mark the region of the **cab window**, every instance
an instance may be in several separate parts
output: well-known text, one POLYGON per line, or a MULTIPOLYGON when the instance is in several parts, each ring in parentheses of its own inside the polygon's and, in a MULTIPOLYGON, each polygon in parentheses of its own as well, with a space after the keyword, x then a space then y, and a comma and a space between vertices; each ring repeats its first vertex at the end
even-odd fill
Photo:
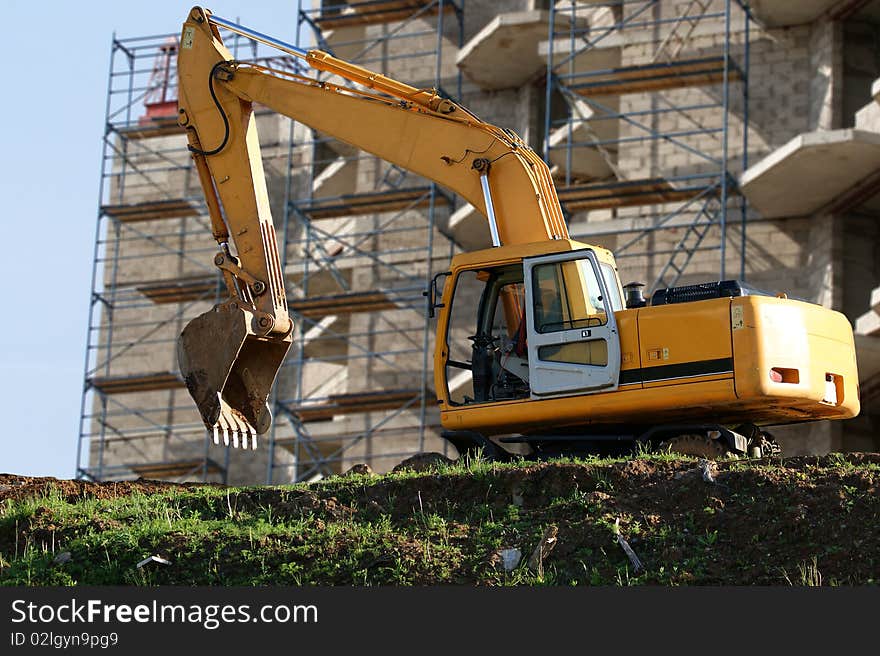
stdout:
POLYGON ((604 309, 601 287, 588 260, 573 260, 564 262, 546 264, 535 267, 533 271, 533 294, 535 301, 534 313, 536 332, 545 333, 604 325, 607 320, 604 309))

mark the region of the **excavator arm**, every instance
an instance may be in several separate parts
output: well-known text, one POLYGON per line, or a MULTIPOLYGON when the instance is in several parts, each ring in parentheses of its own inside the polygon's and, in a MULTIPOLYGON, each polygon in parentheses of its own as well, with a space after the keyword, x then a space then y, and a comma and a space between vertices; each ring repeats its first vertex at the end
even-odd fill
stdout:
POLYGON ((268 430, 272 418, 266 401, 290 344, 293 325, 286 306, 283 280, 252 106, 257 103, 437 183, 460 195, 486 216, 495 246, 568 238, 567 229, 548 168, 538 155, 514 133, 484 122, 460 106, 430 90, 418 89, 315 50, 302 50, 217 17, 197 6, 184 23, 179 54, 179 122, 186 130, 220 252, 214 257, 229 290, 229 299, 187 325, 178 343, 178 358, 186 384, 215 440, 256 446, 256 435, 268 430), (299 57, 310 68, 358 86, 349 87, 233 59, 220 38, 220 26, 299 57))

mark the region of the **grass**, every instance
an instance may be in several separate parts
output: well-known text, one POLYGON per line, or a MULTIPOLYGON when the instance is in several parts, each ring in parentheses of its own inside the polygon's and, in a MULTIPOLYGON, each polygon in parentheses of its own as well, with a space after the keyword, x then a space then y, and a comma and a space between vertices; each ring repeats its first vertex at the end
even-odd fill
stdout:
POLYGON ((478 456, 420 473, 406 471, 380 476, 333 477, 313 484, 265 488, 171 487, 158 494, 129 493, 111 499, 65 494, 51 489, 37 497, 0 501, 0 584, 9 585, 273 585, 399 585, 458 584, 498 586, 752 584, 805 585, 874 583, 880 558, 880 502, 876 493, 877 464, 841 456, 755 463, 732 461, 720 464, 717 486, 702 481, 696 461, 643 452, 632 459, 562 459, 543 464, 495 463, 478 456), (559 544, 538 568, 529 569, 528 559, 550 524, 559 527, 559 544), (636 574, 615 536, 615 525, 646 567, 636 574), (522 550, 522 562, 510 572, 500 564, 499 551, 514 547, 522 550), (171 565, 151 564, 139 569, 136 564, 152 554, 171 560, 171 565))

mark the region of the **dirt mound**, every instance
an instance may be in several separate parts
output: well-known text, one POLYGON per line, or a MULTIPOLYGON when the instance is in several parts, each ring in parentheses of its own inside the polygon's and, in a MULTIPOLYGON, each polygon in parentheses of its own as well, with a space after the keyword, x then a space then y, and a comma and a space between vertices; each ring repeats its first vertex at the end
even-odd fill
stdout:
POLYGON ((98 483, 88 481, 59 479, 51 477, 30 477, 7 474, 0 474, 0 502, 7 500, 20 500, 53 494, 61 497, 70 504, 84 498, 111 499, 127 496, 135 492, 143 494, 155 494, 170 489, 191 487, 203 484, 179 484, 148 480, 98 483))
POLYGON ((408 470, 385 476, 349 474, 306 486, 239 489, 149 482, 105 484, 0 476, 0 546, 0 583, 135 583, 251 585, 276 584, 613 584, 859 584, 876 582, 880 568, 880 454, 853 454, 780 459, 722 461, 709 468, 695 460, 648 457, 631 460, 508 464, 486 463, 438 464, 418 473, 408 470), (156 553, 172 563, 149 573, 135 570, 134 564, 156 553))

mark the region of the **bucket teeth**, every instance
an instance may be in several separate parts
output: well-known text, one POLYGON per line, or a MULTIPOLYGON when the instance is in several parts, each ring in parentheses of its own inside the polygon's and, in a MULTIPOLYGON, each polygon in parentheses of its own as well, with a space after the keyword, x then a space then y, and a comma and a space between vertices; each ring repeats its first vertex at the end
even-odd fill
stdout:
POLYGON ((257 431, 244 417, 241 413, 236 411, 220 397, 219 399, 221 409, 217 419, 212 429, 213 442, 218 445, 222 442, 223 446, 230 446, 237 448, 257 450, 257 431))

